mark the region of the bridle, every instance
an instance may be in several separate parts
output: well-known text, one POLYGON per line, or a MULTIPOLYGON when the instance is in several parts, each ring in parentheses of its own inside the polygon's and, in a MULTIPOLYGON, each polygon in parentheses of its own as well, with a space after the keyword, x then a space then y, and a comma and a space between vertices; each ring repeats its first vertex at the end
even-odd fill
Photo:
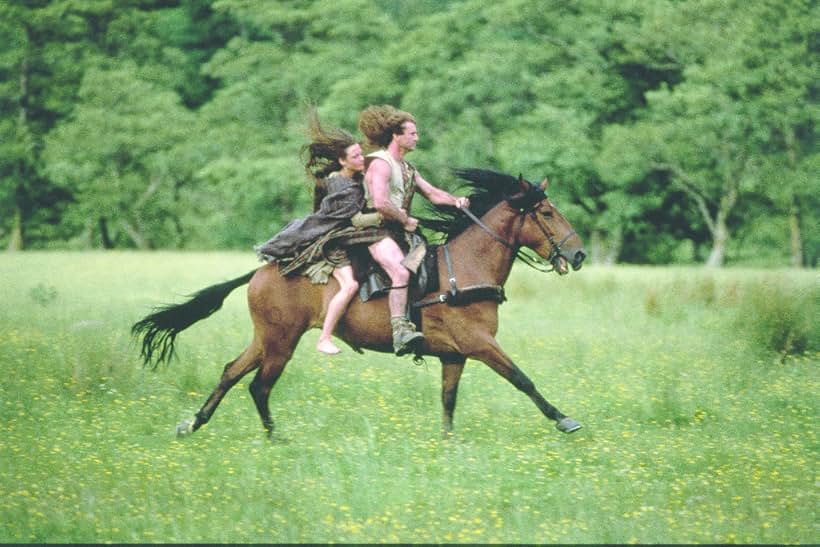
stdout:
POLYGON ((543 225, 538 219, 535 211, 532 211, 528 214, 531 214, 535 223, 542 232, 552 246, 552 249, 546 261, 554 265, 554 261, 562 254, 562 246, 576 233, 574 229, 570 230, 561 240, 560 242, 556 243, 554 239, 554 234, 549 233, 543 225))
POLYGON ((569 231, 557 244, 554 237, 540 221, 535 210, 526 211, 525 209, 519 209, 519 221, 512 244, 495 232, 467 208, 467 206, 460 209, 478 226, 496 240, 514 253, 514 257, 520 259, 527 264, 543 272, 549 272, 555 270, 555 262, 562 253, 562 246, 576 233, 574 229, 569 231), (532 216, 533 220, 550 244, 551 248, 549 256, 545 259, 537 255, 526 254, 519 243, 520 234, 527 215, 532 216), (551 264, 552 268, 548 270, 541 262, 543 261, 551 264))

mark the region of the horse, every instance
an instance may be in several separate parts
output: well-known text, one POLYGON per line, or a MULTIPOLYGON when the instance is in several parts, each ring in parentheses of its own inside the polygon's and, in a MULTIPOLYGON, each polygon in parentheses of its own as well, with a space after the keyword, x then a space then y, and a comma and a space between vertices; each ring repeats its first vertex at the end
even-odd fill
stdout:
MULTIPOLYGON (((444 234, 442 244, 432 247, 438 266, 438 287, 446 287, 446 291, 426 293, 416 304, 424 339, 415 349, 417 360, 429 355, 440 360, 442 367, 441 401, 443 409, 442 436, 453 434, 453 420, 460 378, 468 358, 481 361, 530 398, 545 417, 553 421, 560 432, 571 433, 581 429, 581 424, 558 410, 543 397, 528 376, 506 354, 495 338, 498 328, 498 307, 505 299, 503 288, 517 257, 534 267, 564 275, 580 268, 586 255, 580 237, 547 196, 547 178, 539 186, 522 178, 482 169, 462 169, 454 171, 471 191, 469 209, 439 208, 433 217, 422 220, 422 227, 444 234)), ((196 414, 177 425, 178 436, 192 434, 210 420, 221 400, 239 380, 254 370, 258 371, 248 388, 268 437, 273 436, 274 424, 268 404, 270 394, 305 331, 321 326, 330 298, 338 291, 338 284, 332 277, 326 285, 314 285, 305 275, 280 275, 277 263, 268 263, 242 276, 198 291, 186 303, 162 306, 132 326, 132 335, 142 337, 141 352, 143 364, 156 366, 174 356, 174 340, 181 331, 218 310, 229 293, 247 283, 247 301, 254 328, 254 338, 240 355, 226 364, 219 382, 196 414)), ((360 353, 364 350, 393 353, 387 297, 363 301, 354 297, 334 334, 360 353)))

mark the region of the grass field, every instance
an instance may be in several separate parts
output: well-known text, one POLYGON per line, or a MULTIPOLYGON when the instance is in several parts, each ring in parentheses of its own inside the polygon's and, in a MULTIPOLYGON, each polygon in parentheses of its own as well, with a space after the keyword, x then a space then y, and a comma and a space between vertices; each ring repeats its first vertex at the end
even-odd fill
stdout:
POLYGON ((317 332, 307 333, 270 400, 277 427, 276 442, 268 442, 246 389, 250 376, 227 395, 211 422, 190 438, 177 440, 173 427, 199 408, 227 363, 247 344, 251 331, 242 288, 233 293, 220 313, 182 333, 177 361, 154 372, 142 368, 128 328, 151 307, 243 273, 257 265, 251 253, 21 253, 0 257, 0 413, 0 542, 204 542, 819 543, 818 516, 818 285, 817 271, 707 270, 696 268, 586 268, 563 279, 517 266, 507 286, 509 301, 501 307, 500 342, 550 401, 585 426, 572 436, 559 433, 525 397, 481 363, 469 361, 462 380, 453 439, 440 439, 440 366, 432 358, 424 365, 382 354, 320 356, 312 351, 317 332))

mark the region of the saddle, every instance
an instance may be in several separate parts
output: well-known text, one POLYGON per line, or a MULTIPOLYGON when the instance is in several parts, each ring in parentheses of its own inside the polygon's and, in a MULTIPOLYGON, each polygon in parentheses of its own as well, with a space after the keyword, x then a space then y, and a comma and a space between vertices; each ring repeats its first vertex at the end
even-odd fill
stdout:
MULTIPOLYGON (((354 266, 360 286, 359 291, 359 296, 362 302, 367 302, 372 299, 387 295, 391 288, 391 282, 389 277, 379 265, 372 261, 368 255, 364 260, 353 260, 354 266)), ((412 273, 408 285, 408 304, 417 301, 427 293, 438 290, 439 286, 437 258, 437 246, 427 246, 425 254, 416 272, 412 273)))
MULTIPOLYGON (((408 287, 408 303, 407 316, 421 329, 421 308, 438 304, 446 304, 450 306, 463 306, 474 302, 490 300, 502 303, 507 300, 502 286, 487 284, 482 284, 459 287, 454 272, 448 245, 443 246, 445 264, 448 270, 449 290, 425 299, 425 295, 440 290, 438 262, 437 258, 440 245, 428 245, 425 255, 416 272, 411 275, 408 287)), ((371 260, 363 264, 359 263, 360 268, 356 268, 357 260, 353 259, 355 271, 361 272, 357 277, 360 284, 359 297, 364 302, 387 295, 391 288, 391 281, 385 272, 371 260)))

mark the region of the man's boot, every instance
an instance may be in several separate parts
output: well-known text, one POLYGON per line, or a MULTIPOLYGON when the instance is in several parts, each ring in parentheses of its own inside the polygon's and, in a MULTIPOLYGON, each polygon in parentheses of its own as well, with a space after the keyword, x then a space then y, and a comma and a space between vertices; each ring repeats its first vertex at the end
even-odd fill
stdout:
POLYGON ((394 350, 397 355, 401 356, 413 351, 413 346, 423 341, 424 337, 422 333, 417 331, 415 325, 404 317, 392 317, 391 320, 394 350))

